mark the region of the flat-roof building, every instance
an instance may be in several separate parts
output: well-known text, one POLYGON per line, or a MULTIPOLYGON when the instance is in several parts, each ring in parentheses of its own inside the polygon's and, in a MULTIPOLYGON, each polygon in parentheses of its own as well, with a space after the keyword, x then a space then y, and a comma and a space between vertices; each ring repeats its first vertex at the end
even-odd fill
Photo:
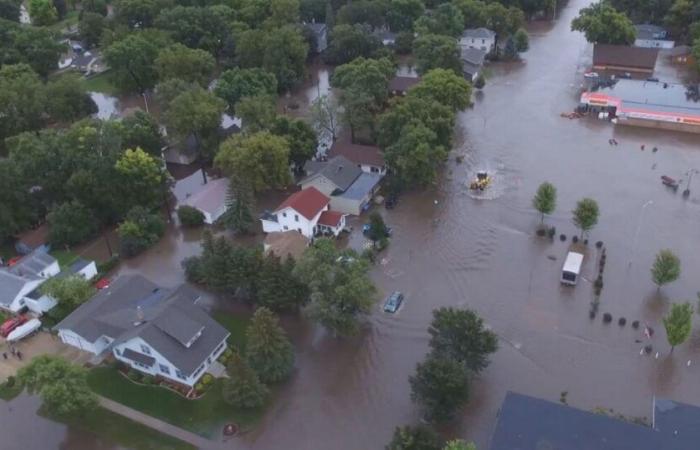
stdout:
POLYGON ((683 85, 663 82, 621 79, 611 85, 602 87, 590 92, 584 92, 581 96, 581 105, 593 111, 608 111, 616 124, 640 126, 697 133, 700 133, 700 99, 697 91, 683 85))
POLYGON ((653 48, 634 47, 621 45, 595 44, 593 51, 593 70, 608 75, 617 75, 628 74, 633 77, 644 78, 651 76, 653 74, 659 49, 653 48))

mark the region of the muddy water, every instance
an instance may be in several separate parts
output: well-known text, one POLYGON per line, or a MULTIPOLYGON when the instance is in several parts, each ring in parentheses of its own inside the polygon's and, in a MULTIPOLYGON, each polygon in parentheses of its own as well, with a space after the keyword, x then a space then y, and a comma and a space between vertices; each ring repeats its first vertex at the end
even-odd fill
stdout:
MULTIPOLYGON (((499 407, 508 389, 557 401, 564 390, 571 405, 585 409, 602 406, 630 416, 648 416, 653 394, 700 405, 700 331, 670 356, 660 320, 671 300, 694 300, 700 287, 693 276, 700 267, 700 254, 696 251, 700 208, 700 179, 694 180, 689 200, 664 188, 658 180, 663 173, 681 179, 690 168, 700 168, 700 152, 698 136, 622 127, 590 119, 574 120, 560 118, 560 113, 575 108, 583 74, 588 68, 591 51, 580 34, 569 32, 569 21, 588 0, 572 0, 554 24, 532 26, 531 47, 523 63, 492 65, 492 74, 483 92, 476 95, 475 108, 459 115, 459 145, 450 160, 443 179, 431 190, 402 197, 397 209, 385 213, 388 224, 394 228, 394 240, 373 275, 383 294, 398 288, 407 296, 406 304, 394 317, 381 313, 378 304, 366 332, 355 338, 336 341, 296 316, 283 319, 298 348, 298 372, 282 387, 274 406, 258 428, 232 444, 231 448, 278 449, 380 449, 387 443, 395 426, 418 421, 419 415, 409 398, 408 376, 427 351, 427 327, 433 309, 440 306, 465 306, 476 309, 500 336, 500 348, 483 374, 473 384, 470 405, 445 434, 474 440, 480 449, 486 449, 499 407), (581 282, 574 288, 564 288, 557 282, 569 242, 551 241, 533 236, 539 219, 530 206, 533 191, 545 179, 558 186, 558 210, 547 221, 569 237, 576 233, 569 216, 576 200, 587 195, 598 200, 601 210, 600 224, 591 232, 590 241, 604 240, 608 255, 600 311, 613 314, 616 323, 608 325, 588 318, 597 249, 590 244, 581 282), (660 248, 672 248, 684 262, 681 279, 658 292, 649 279, 649 266, 660 248), (464 184, 478 168, 496 172, 496 186, 484 196, 469 195, 464 184), (655 327, 652 356, 640 356, 642 333, 629 327, 634 319, 655 327), (616 324, 619 316, 628 319, 625 328, 616 324), (463 164, 454 161, 457 153, 466 156, 463 164), (619 141, 618 147, 607 144, 610 137, 619 141)), ((122 272, 140 272, 169 287, 183 279, 178 260, 197 251, 197 233, 171 230, 155 250, 124 265, 122 272)), ((34 409, 22 398, 0 409, 0 424, 48 438, 41 442, 23 448, 46 448, 46 441, 65 449, 66 432, 63 426, 31 417, 34 409)), ((88 448, 94 438, 72 433, 71 448, 88 448)), ((676 76, 666 66, 664 76, 676 76)), ((312 95, 312 85, 302 95, 312 95)))

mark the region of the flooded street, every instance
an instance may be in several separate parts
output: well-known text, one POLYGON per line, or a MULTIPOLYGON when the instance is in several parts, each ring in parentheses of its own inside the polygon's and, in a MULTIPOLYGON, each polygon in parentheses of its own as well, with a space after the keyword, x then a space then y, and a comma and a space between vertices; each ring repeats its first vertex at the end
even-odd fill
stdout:
MULTIPOLYGON (((531 26, 530 47, 522 63, 493 64, 485 89, 475 95, 475 107, 459 115, 458 148, 452 153, 443 178, 433 190, 403 196, 395 210, 382 211, 395 236, 373 273, 382 297, 394 289, 404 291, 407 301, 396 316, 382 313, 378 302, 366 333, 353 339, 335 340, 296 316, 282 319, 296 343, 298 370, 282 390, 260 426, 235 442, 234 449, 382 449, 390 439, 395 426, 418 422, 420 414, 410 400, 408 377, 426 354, 432 309, 442 306, 473 307, 500 336, 500 347, 489 366, 473 384, 470 403, 456 423, 442 431, 447 435, 474 440, 480 450, 487 450, 499 406, 509 390, 557 401, 565 390, 569 404, 582 409, 611 408, 627 416, 649 416, 652 395, 700 405, 700 329, 670 356, 661 320, 672 300, 696 302, 700 285, 692 276, 700 270, 700 253, 696 251, 700 210, 700 179, 696 179, 687 198, 662 186, 660 175, 683 178, 689 169, 700 168, 700 139, 695 135, 619 126, 587 118, 572 121, 559 116, 576 108, 582 77, 590 61, 591 50, 581 34, 570 32, 570 20, 589 0, 571 0, 554 24, 540 23, 531 26), (574 229, 570 212, 581 197, 592 197, 600 203, 600 223, 592 230, 581 281, 574 289, 560 286, 559 275, 574 229), (558 189, 557 211, 546 221, 568 237, 567 242, 534 236, 540 218, 531 206, 532 195, 542 181, 551 181, 558 189), (654 255, 662 248, 671 248, 682 259, 682 278, 658 291, 649 276, 654 255), (598 317, 589 319, 598 251, 593 242, 605 242, 607 261, 598 317), (484 197, 470 196, 465 184, 477 169, 496 171, 495 188, 484 197), (652 355, 640 356, 643 334, 629 325, 636 319, 655 328, 652 355), (614 316, 611 325, 602 323, 602 312, 614 316), (619 317, 628 319, 625 327, 616 325, 619 317), (457 154, 464 154, 464 163, 456 163, 457 154), (620 145, 608 145, 611 137, 620 145)), ((32 416, 31 399, 23 396, 0 409, 3 436, 31 435, 21 448, 42 450, 51 441, 60 449, 104 448, 92 436, 66 431, 64 426, 32 416)), ((200 231, 172 231, 152 252, 123 264, 120 273, 138 272, 167 287, 182 282, 181 258, 198 252, 200 231)), ((303 95, 312 100, 317 84, 327 86, 328 71, 322 81, 314 80, 303 95)))

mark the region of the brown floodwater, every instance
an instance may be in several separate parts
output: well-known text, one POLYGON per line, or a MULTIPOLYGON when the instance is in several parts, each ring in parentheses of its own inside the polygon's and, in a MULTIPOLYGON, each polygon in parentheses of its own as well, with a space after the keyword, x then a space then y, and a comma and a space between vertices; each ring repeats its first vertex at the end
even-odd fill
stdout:
MULTIPOLYGON (((395 233, 390 246, 372 273, 382 295, 398 288, 406 294, 406 303, 396 315, 382 314, 379 300, 364 333, 352 339, 335 339, 299 317, 282 318, 297 347, 297 371, 279 391, 274 405, 256 429, 231 443, 231 448, 272 449, 382 449, 396 426, 420 421, 420 414, 410 400, 408 377, 426 352, 431 311, 440 306, 473 307, 500 336, 500 346, 489 367, 473 382, 470 402, 454 424, 442 429, 445 435, 474 440, 480 449, 487 449, 499 407, 508 389, 556 401, 565 390, 569 404, 584 409, 604 407, 629 416, 648 416, 653 395, 700 405, 700 331, 670 355, 661 320, 671 301, 686 300, 695 303, 700 286, 692 275, 700 269, 700 254, 697 250, 700 212, 700 180, 695 180, 688 200, 660 185, 661 174, 683 179, 688 169, 700 168, 700 139, 695 135, 622 127, 588 118, 577 120, 562 119, 559 113, 573 110, 592 52, 582 35, 569 31, 570 20, 589 0, 572 0, 559 14, 557 23, 531 25, 531 47, 520 64, 492 64, 486 88, 475 96, 475 107, 459 115, 458 144, 439 183, 424 192, 404 195, 395 210, 382 212, 395 233), (581 282, 574 288, 561 287, 558 279, 574 228, 570 214, 578 198, 595 197, 601 209, 600 223, 592 230, 581 282), (558 187, 558 207, 547 222, 569 237, 566 242, 535 237, 539 218, 530 205, 536 187, 547 179, 558 187), (683 272, 679 280, 657 291, 648 273, 656 251, 672 248, 682 259, 683 272), (598 251, 592 243, 599 240, 606 244, 607 260, 599 316, 589 319, 598 251), (495 174, 495 186, 484 196, 471 196, 464 184, 481 167, 495 174), (650 325, 657 331, 650 341, 629 325, 634 319, 650 325), (614 316, 613 324, 605 325, 600 318, 606 311, 614 316), (639 352, 647 342, 655 347, 649 357, 639 352), (616 325, 619 317, 628 319, 625 327, 616 325), (455 155, 464 154, 464 162, 458 165, 455 155), (620 145, 608 145, 611 137, 620 145)), ((94 437, 34 416, 38 403, 27 396, 0 405, 0 426, 16 448, 98 448, 94 437)), ((182 282, 181 258, 198 252, 199 231, 182 232, 173 228, 154 250, 123 265, 119 272, 139 272, 168 287, 182 282)), ((665 79, 687 76, 662 63, 659 71, 665 79)), ((277 203, 279 194, 261 200, 260 207, 277 203)), ((302 95, 311 98, 316 85, 309 85, 302 95)), ((361 238, 352 235, 350 245, 361 246, 361 238)))

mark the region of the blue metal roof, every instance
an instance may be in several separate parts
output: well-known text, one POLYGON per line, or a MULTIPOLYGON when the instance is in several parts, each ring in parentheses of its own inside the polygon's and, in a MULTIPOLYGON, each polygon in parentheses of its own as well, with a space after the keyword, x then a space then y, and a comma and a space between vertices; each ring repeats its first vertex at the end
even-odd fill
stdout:
POLYGON ((340 197, 356 200, 360 200, 366 197, 377 185, 382 180, 382 176, 378 174, 368 173, 363 172, 348 188, 340 197))

